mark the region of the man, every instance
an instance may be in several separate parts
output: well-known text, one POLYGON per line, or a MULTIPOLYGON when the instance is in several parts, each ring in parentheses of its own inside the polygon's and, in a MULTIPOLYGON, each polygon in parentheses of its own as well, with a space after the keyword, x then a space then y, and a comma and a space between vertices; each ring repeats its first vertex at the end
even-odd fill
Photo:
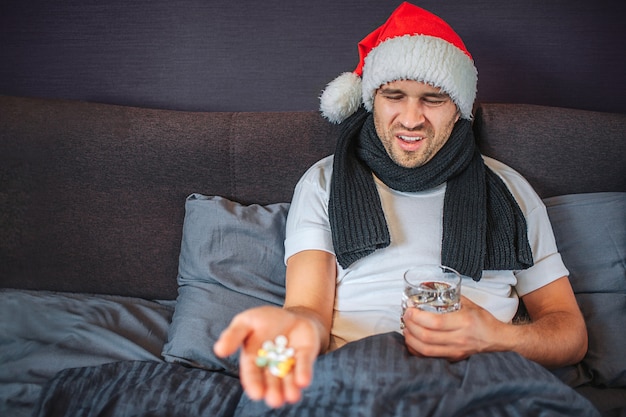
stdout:
POLYGON ((403 317, 406 326, 403 332, 408 350, 414 355, 460 360, 478 352, 513 351, 551 368, 581 361, 587 349, 586 329, 567 277, 568 273, 557 250, 544 205, 525 180, 509 167, 477 153, 470 124, 472 108, 476 93, 477 73, 471 57, 460 38, 442 19, 406 2, 393 13, 387 22, 359 43, 360 62, 355 72, 342 74, 328 85, 321 98, 321 113, 331 121, 344 125, 335 154, 316 163, 297 184, 287 224, 286 253, 286 300, 283 308, 261 307, 237 315, 213 348, 218 355, 227 356, 241 347, 240 380, 248 395, 273 407, 298 401, 304 388, 311 383, 314 360, 320 354, 369 335, 400 330, 399 306, 403 272, 412 266, 423 264, 444 264, 463 273, 461 310, 452 313, 437 314, 410 308, 403 317), (283 378, 276 377, 255 363, 259 346, 279 335, 285 335, 294 351, 295 367, 283 378), (512 325, 520 295, 532 320, 524 325, 512 325))

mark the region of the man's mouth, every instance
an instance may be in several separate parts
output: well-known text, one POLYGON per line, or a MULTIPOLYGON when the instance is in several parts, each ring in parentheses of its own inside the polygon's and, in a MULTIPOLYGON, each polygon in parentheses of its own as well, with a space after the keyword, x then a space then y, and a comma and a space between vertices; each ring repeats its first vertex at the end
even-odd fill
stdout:
POLYGON ((419 141, 423 139, 423 137, 419 136, 412 136, 398 135, 398 139, 399 138, 404 141, 409 142, 415 142, 419 141))

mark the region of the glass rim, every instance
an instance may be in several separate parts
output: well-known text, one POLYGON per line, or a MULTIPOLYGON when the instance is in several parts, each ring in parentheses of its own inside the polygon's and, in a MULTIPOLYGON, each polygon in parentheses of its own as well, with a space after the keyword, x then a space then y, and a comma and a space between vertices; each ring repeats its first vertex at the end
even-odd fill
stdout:
POLYGON ((463 275, 457 271, 453 268, 444 265, 436 264, 425 264, 421 265, 417 265, 409 268, 403 273, 403 279, 406 284, 411 286, 415 285, 408 276, 410 272, 419 270, 420 269, 430 268, 434 270, 440 270, 444 274, 449 274, 454 277, 451 281, 458 285, 461 283, 463 275))

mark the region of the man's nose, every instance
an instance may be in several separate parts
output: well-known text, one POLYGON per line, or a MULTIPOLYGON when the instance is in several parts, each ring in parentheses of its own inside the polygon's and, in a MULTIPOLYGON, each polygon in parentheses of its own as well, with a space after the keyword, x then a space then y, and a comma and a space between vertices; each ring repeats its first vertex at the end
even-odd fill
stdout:
POLYGON ((414 103, 407 103, 401 115, 401 119, 400 120, 403 126, 408 129, 415 129, 419 127, 424 123, 425 119, 424 113, 422 108, 420 104, 414 103))

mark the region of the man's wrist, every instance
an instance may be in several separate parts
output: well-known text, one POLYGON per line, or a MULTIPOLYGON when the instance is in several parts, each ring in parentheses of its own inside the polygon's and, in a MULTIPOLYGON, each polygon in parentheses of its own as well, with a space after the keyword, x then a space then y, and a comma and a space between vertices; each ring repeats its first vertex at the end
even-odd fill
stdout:
POLYGON ((324 326, 321 318, 317 312, 307 307, 299 306, 285 306, 284 309, 310 322, 318 337, 319 345, 319 354, 326 353, 328 349, 330 340, 330 329, 328 329, 324 326))

